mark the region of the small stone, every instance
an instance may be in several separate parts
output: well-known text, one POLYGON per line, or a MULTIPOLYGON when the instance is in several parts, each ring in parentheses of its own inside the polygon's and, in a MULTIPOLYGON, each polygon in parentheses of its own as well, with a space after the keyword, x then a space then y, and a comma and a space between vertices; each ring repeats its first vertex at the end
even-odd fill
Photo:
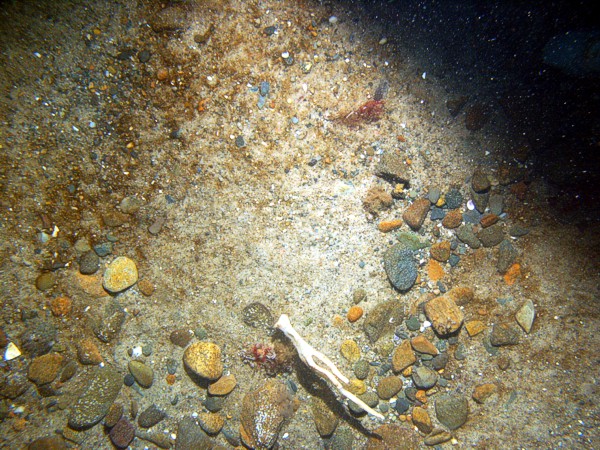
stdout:
POLYGON ((97 254, 93 251, 88 251, 83 253, 79 259, 79 269, 80 273, 88 275, 96 273, 99 267, 99 258, 97 254))
POLYGON ((378 230, 384 233, 386 233, 392 231, 401 227, 403 223, 401 219, 396 219, 394 220, 382 221, 378 223, 378 230))
POLYGON ((158 216, 148 228, 148 232, 153 235, 158 235, 161 231, 165 224, 167 220, 168 219, 164 216, 158 216))
POLYGON ((429 189, 427 196, 428 199, 432 205, 435 205, 438 201, 441 195, 441 191, 438 187, 434 187, 429 189))
POLYGON ((124 409, 122 403, 113 403, 110 407, 107 414, 104 419, 103 424, 109 428, 114 427, 121 418, 123 414, 124 409))
POLYGON ((449 259, 451 251, 451 245, 449 241, 444 241, 442 242, 436 243, 431 246, 430 251, 431 257, 440 262, 445 262, 449 259))
POLYGON ((472 320, 465 323, 465 327, 470 337, 473 337, 485 330, 486 327, 484 323, 478 320, 472 320))
POLYGON ((386 450, 390 449, 397 450, 413 450, 419 448, 420 444, 418 440, 418 435, 412 430, 408 428, 403 424, 384 424, 373 430, 373 436, 368 439, 365 450, 386 450))
POLYGON ((497 269, 500 274, 505 274, 509 268, 513 265, 518 255, 518 251, 516 249, 510 241, 505 239, 500 243, 498 251, 498 259, 496 265, 497 269))
POLYGON ((424 443, 429 446, 436 446, 440 444, 444 443, 452 439, 452 435, 448 432, 440 428, 436 428, 425 438, 424 443))
POLYGON ((354 373, 357 379, 363 380, 367 378, 369 373, 369 363, 364 359, 359 359, 354 365, 353 367, 354 373))
POLYGON ((198 416, 198 422, 200 426, 207 434, 211 435, 215 435, 219 433, 224 426, 225 420, 221 415, 217 413, 200 413, 198 416))
POLYGON ((515 327, 510 324, 503 323, 493 325, 492 331, 490 335, 490 344, 495 347, 502 346, 513 345, 517 345, 519 342, 519 331, 515 327))
POLYGON ((509 228, 508 232, 510 236, 515 237, 521 237, 526 235, 529 233, 529 229, 523 226, 518 224, 514 224, 509 228))
POLYGON ((463 218, 462 214, 459 209, 449 211, 443 218, 442 225, 447 229, 453 229, 457 228, 462 224, 463 218))
POLYGON ((416 362, 416 357, 411 346, 410 341, 406 340, 396 347, 392 356, 392 368, 395 373, 399 373, 416 362))
POLYGON ((367 297, 367 292, 363 289, 356 289, 353 293, 353 302, 354 304, 358 304, 364 301, 366 301, 367 297))
POLYGON ((28 370, 28 378, 38 386, 49 383, 55 380, 62 366, 64 358, 61 354, 53 353, 51 354, 47 354, 34 358, 30 364, 28 370))
POLYGON ((491 395, 497 391, 497 386, 492 383, 487 383, 476 386, 472 396, 473 400, 480 404, 484 403, 491 395))
POLYGON ((409 182, 409 166, 405 164, 405 160, 402 155, 391 152, 387 152, 382 155, 379 163, 375 171, 375 175, 394 185, 399 184, 407 185, 409 182))
POLYGON ((223 370, 223 365, 221 359, 221 351, 220 347, 213 343, 209 342, 198 342, 189 346, 185 351, 183 357, 184 364, 193 372, 200 377, 210 380, 216 380, 221 377, 223 370))
POLYGON ((530 300, 526 300, 516 314, 516 319, 518 323, 528 335, 531 331, 531 330, 535 317, 535 308, 533 302, 530 300))
POLYGON ((401 244, 396 244, 388 249, 384 255, 384 266, 387 276, 394 287, 400 291, 404 292, 409 290, 414 284, 418 275, 417 270, 417 265, 412 251, 406 248, 401 244))
POLYGON ((235 375, 231 374, 220 377, 216 382, 212 383, 208 386, 208 392, 210 395, 221 396, 227 395, 233 391, 237 384, 237 381, 235 375))
POLYGON ((221 410, 223 408, 224 404, 224 397, 208 396, 202 403, 203 405, 208 411, 213 412, 217 412, 221 410))
POLYGON ((452 296, 445 295, 443 296, 437 297, 429 301, 425 305, 425 313, 431 322, 434 329, 439 335, 444 336, 454 333, 461 327, 464 317, 462 312, 451 297, 452 296))
POLYGON ((171 342, 178 347, 185 348, 193 338, 193 335, 191 331, 187 329, 178 329, 171 332, 170 337, 171 342))
POLYGON ((420 329, 421 324, 419 318, 415 315, 411 315, 406 321, 406 327, 407 327, 409 331, 416 331, 420 329))
POLYGON ((58 435, 51 436, 47 436, 36 439, 27 446, 22 448, 28 450, 67 450, 68 448, 63 437, 58 435))
POLYGON ((459 240, 473 249, 477 249, 481 247, 481 241, 475 235, 471 226, 467 224, 461 226, 458 230, 456 235, 459 240))
POLYGON ((412 374, 412 378, 414 383, 417 388, 426 390, 432 388, 437 382, 439 377, 437 373, 433 370, 425 366, 420 366, 413 369, 412 374))
POLYGON ((404 213, 402 217, 409 227, 416 231, 420 229, 430 208, 430 202, 426 199, 422 198, 414 201, 407 209, 404 213))
POLYGON ((154 403, 141 413, 138 418, 138 425, 143 428, 149 428, 157 424, 163 420, 167 416, 165 412, 160 410, 154 403))
POLYGON ((215 445, 210 440, 192 417, 185 417, 178 423, 177 434, 177 439, 175 448, 178 450, 187 450, 210 449, 215 445))
POLYGON ((491 185, 489 178, 481 169, 477 169, 474 173, 471 182, 471 186, 474 191, 478 193, 482 193, 487 191, 490 189, 491 185))
POLYGON ((377 395, 383 400, 387 400, 391 398, 397 394, 401 390, 403 385, 401 379, 397 376, 389 376, 380 380, 377 386, 377 395))
POLYGON ((412 419, 413 423, 422 433, 427 434, 431 432, 433 428, 430 416, 426 410, 420 407, 414 407, 412 413, 412 419))
POLYGON ((494 214, 489 213, 491 214, 485 214, 481 217, 480 222, 480 223, 483 228, 487 228, 495 224, 499 221, 499 217, 494 214))
POLYGON ((122 417, 114 426, 109 433, 109 437, 112 443, 118 448, 124 448, 128 447, 133 440, 135 436, 135 426, 130 423, 127 419, 122 417))
MULTIPOLYGON (((488 206, 490 196, 489 192, 481 193, 476 192, 471 189, 471 197, 477 213, 483 214, 488 206)), ((475 212, 474 210, 470 212, 475 212)))
POLYGON ((155 289, 154 285, 150 281, 146 279, 139 280, 137 285, 141 293, 145 296, 150 296, 154 293, 155 289))
POLYGON ((115 293, 120 292, 130 287, 137 282, 138 276, 138 271, 135 262, 129 258, 125 257, 118 257, 111 263, 109 265, 104 273, 103 280, 103 286, 108 292, 115 293))
POLYGON ((364 312, 362 308, 363 307, 357 306, 355 305, 350 308, 347 314, 347 320, 352 323, 356 322, 357 321, 362 317, 364 312))
POLYGON ((80 363, 86 365, 96 365, 101 363, 103 359, 98 348, 94 342, 90 339, 84 338, 78 342, 77 347, 77 356, 80 363))
POLYGON ((112 211, 107 213, 102 216, 102 220, 105 226, 110 227, 118 227, 122 225, 128 220, 128 217, 124 214, 117 211, 112 211))
POLYGON ((94 245, 93 249, 96 254, 100 257, 104 257, 112 253, 113 247, 112 243, 110 242, 105 242, 94 245))
POLYGON ((124 213, 129 215, 136 213, 140 209, 143 204, 142 200, 135 197, 128 196, 128 197, 123 198, 119 205, 119 209, 124 213))
POLYGON ((59 378, 60 382, 63 383, 67 381, 73 377, 76 373, 78 367, 75 361, 71 360, 72 361, 67 362, 65 366, 63 368, 59 378))
POLYGON ((430 216, 430 220, 434 221, 438 220, 442 220, 445 218, 446 214, 447 211, 445 209, 435 206, 431 208, 430 216))
POLYGON ((69 314, 72 308, 72 301, 68 297, 60 296, 62 297, 57 297, 51 300, 50 304, 50 308, 52 313, 55 317, 60 317, 65 316, 69 314))
POLYGON ((321 399, 317 397, 312 397, 310 402, 313 419, 319 435, 323 438, 331 436, 337 428, 339 422, 339 418, 335 412, 321 399))
POLYGON ((394 408, 398 413, 399 414, 403 414, 408 411, 408 410, 411 406, 411 404, 406 398, 399 396, 396 401, 394 408))
POLYGON ((37 289, 41 291, 45 291, 50 289, 54 286, 56 282, 56 278, 54 273, 50 272, 46 272, 39 275, 36 279, 35 284, 37 289))
POLYGON ((363 201, 363 206, 365 210, 375 216, 377 216, 379 212, 390 207, 393 203, 393 199, 391 195, 382 188, 378 186, 374 186, 368 191, 364 200, 363 201))
POLYGON ((436 356, 438 353, 438 349, 423 335, 419 335, 411 339, 411 345, 414 350, 420 353, 436 356))
POLYGON ((483 246, 488 248, 493 247, 497 245, 504 240, 504 232, 502 227, 499 223, 483 229, 477 233, 477 237, 483 245, 483 246))
POLYGON ((272 315, 268 307, 263 304, 259 302, 253 302, 245 307, 243 310, 243 320, 245 324, 254 328, 258 328, 267 329, 271 328, 274 322, 272 315))
POLYGON ((140 361, 133 360, 129 362, 128 367, 130 372, 140 386, 147 388, 151 388, 154 378, 154 374, 153 369, 140 361))
POLYGON ((431 367, 436 371, 444 369, 448 363, 449 357, 447 352, 443 352, 445 353, 440 353, 434 357, 431 361, 431 367))
POLYGON ((455 350, 454 357, 455 359, 460 361, 466 359, 466 348, 464 344, 465 343, 459 343, 455 350))
POLYGON ((427 265, 427 275, 430 280, 435 282, 440 280, 445 276, 445 272, 441 264, 434 259, 430 259, 427 265))
POLYGON ((456 209, 460 207, 463 201, 463 197, 459 190, 455 189, 451 189, 445 196, 445 202, 448 209, 456 209))
POLYGON ((499 216, 501 215, 503 211, 504 201, 503 196, 499 194, 491 194, 489 200, 489 204, 490 212, 495 215, 499 216))
POLYGON ((93 331, 97 338, 103 342, 108 343, 118 335, 125 320, 125 313, 123 309, 116 298, 109 298, 102 311, 101 312, 90 317, 90 324, 93 331))
POLYGON ((348 361, 353 363, 359 360, 361 355, 360 349, 358 345, 355 341, 351 340, 345 340, 341 346, 340 351, 343 357, 348 361))
POLYGON ((402 303, 396 300, 391 300, 377 303, 366 317, 363 323, 363 328, 365 333, 371 342, 375 343, 384 333, 392 331, 396 326, 402 322, 403 318, 403 312, 404 308, 402 303))
POLYGON ((442 396, 435 401, 435 406, 436 416, 439 422, 451 430, 455 430, 464 424, 468 417, 469 408, 468 407, 468 402, 466 398, 457 394, 448 394, 442 396))

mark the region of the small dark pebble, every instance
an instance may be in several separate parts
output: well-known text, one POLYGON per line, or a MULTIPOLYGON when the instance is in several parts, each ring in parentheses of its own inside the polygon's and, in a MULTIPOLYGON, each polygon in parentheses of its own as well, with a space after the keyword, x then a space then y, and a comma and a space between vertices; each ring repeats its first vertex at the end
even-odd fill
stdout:
POLYGON ((466 357, 465 351, 465 347, 463 343, 460 343, 457 347, 454 354, 455 359, 461 361, 459 360, 464 360, 466 357))
POLYGON ((128 373, 124 376, 124 383, 125 385, 130 387, 131 386, 135 383, 135 380, 132 374, 128 373))
POLYGON ((67 381, 73 377, 77 371, 78 366, 76 362, 72 360, 71 359, 64 367, 61 373, 60 378, 60 382, 63 383, 67 381))
POLYGON ((116 447, 121 448, 126 448, 131 442, 135 436, 135 426, 130 423, 127 419, 121 418, 111 430, 109 436, 111 441, 116 447))
POLYGON ((172 374, 171 375, 175 374, 177 370, 178 364, 176 360, 172 358, 168 358, 166 362, 166 366, 168 374, 172 374))
POLYGON ((405 322, 408 329, 408 330, 412 331, 416 331, 420 329, 420 322, 418 316, 412 315, 405 322))
POLYGON ((475 210, 470 210, 472 211, 467 211, 462 214, 463 222, 471 224, 475 224, 473 225, 479 224, 480 220, 481 220, 482 214, 475 210))
POLYGON ((138 422, 139 426, 143 428, 149 428, 157 424, 161 421, 166 417, 166 413, 162 411, 154 404, 153 404, 145 410, 139 415, 138 422))
POLYGON ((151 52, 145 49, 139 52, 137 56, 138 56, 138 58, 141 63, 145 63, 149 61, 151 57, 151 52))
POLYGON ((447 352, 443 352, 445 353, 440 353, 433 358, 432 363, 432 368, 435 370, 439 370, 444 369, 447 363, 448 363, 449 357, 447 352))
POLYGON ((202 402, 203 406, 209 411, 212 412, 216 412, 220 411, 223 407, 224 403, 224 397, 209 396, 202 402))
POLYGON ((396 401, 394 408, 399 414, 404 414, 410 407, 410 402, 405 398, 398 397, 396 401))
POLYGON ((463 201, 463 197, 461 193, 456 189, 451 189, 445 196, 446 205, 448 209, 455 209, 460 207, 463 201))
POLYGON ((274 26, 268 26, 263 29, 263 33, 268 36, 270 36, 274 34, 276 32, 277 28, 274 26))
POLYGON ((308 164, 310 167, 314 167, 318 162, 319 161, 315 158, 312 158, 308 163, 308 164))
POLYGON ((447 211, 442 208, 436 207, 435 206, 431 209, 430 218, 432 220, 441 220, 445 218, 446 212, 447 211))
POLYGON ((235 143, 238 148, 242 148, 245 147, 246 144, 243 136, 239 135, 235 138, 235 143))
POLYGON ((85 274, 94 274, 98 270, 99 266, 99 258, 97 254, 92 251, 88 251, 82 255, 79 259, 80 273, 85 274))
POLYGON ((108 242, 105 242, 100 244, 94 245, 93 249, 99 257, 104 257, 112 253, 112 243, 108 242))
POLYGON ((460 258, 458 255, 454 254, 450 255, 450 256, 448 261, 451 267, 455 267, 460 262, 460 258))
POLYGON ((404 392, 405 394, 408 399, 409 400, 414 403, 416 400, 417 402, 416 395, 418 390, 414 387, 409 387, 404 390, 404 392))

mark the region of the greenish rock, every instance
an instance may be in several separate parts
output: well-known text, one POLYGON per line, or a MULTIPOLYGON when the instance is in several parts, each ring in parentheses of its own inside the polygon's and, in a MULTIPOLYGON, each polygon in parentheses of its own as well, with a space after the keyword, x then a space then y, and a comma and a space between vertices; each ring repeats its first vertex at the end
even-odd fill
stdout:
POLYGON ((413 232, 400 232, 396 234, 396 238, 398 241, 403 247, 413 251, 416 251, 421 249, 426 248, 430 245, 429 241, 422 240, 420 236, 413 232))
POLYGON ((188 450, 209 449, 213 448, 213 444, 201 428, 197 423, 196 420, 190 417, 185 417, 179 422, 177 432, 177 438, 175 448, 178 450, 188 450))
POLYGON ((122 385, 122 376, 117 371, 110 367, 96 368, 92 373, 90 381, 80 397, 76 401, 71 408, 68 423, 71 428, 78 430, 90 428, 102 420, 106 415, 110 407, 118 395, 122 385))
POLYGON ((493 326, 490 336, 490 341, 491 345, 495 347, 511 345, 518 345, 520 336, 518 331, 513 325, 506 323, 498 323, 493 326))
POLYGON ((414 383, 417 388, 426 390, 432 388, 437 383, 439 375, 433 370, 425 366, 420 366, 412 369, 412 378, 414 383))
POLYGON ((108 343, 118 335, 125 320, 125 312, 119 303, 115 298, 109 298, 101 313, 95 315, 90 318, 91 327, 97 338, 103 342, 108 343))
POLYGON ((83 253, 79 259, 79 267, 80 273, 88 275, 93 274, 99 269, 99 258, 97 254, 91 250, 87 252, 83 253))
MULTIPOLYGON (((379 401, 378 395, 371 391, 369 391, 357 396, 361 400, 370 407, 374 408, 378 405, 379 401)), ((354 414, 359 415, 365 414, 365 412, 361 407, 351 400, 348 400, 348 407, 354 414)))
POLYGON ((354 372, 355 375, 357 379, 363 380, 367 378, 369 373, 369 366, 368 362, 364 359, 360 359, 355 363, 353 368, 354 372))
POLYGON ((418 275, 417 270, 417 262, 412 251, 408 249, 401 244, 396 244, 388 249, 384 255, 384 267, 389 280, 396 289, 402 292, 408 291, 414 284, 418 275))
POLYGON ((510 241, 505 239, 500 244, 498 250, 498 259, 496 265, 497 269, 499 273, 504 274, 513 264, 518 256, 518 252, 515 248, 510 241))
POLYGON ((339 427, 331 439, 329 443, 331 450, 346 450, 353 449, 354 435, 351 429, 346 426, 342 426, 344 427, 339 427))
POLYGON ((354 304, 358 304, 364 301, 366 301, 367 297, 367 294, 365 290, 359 288, 354 291, 353 296, 353 302, 354 304))
POLYGON ((463 197, 458 189, 450 189, 445 196, 446 207, 449 209, 456 209, 460 207, 463 201, 463 197))
POLYGON ((493 247, 501 243, 504 239, 504 233, 503 228, 501 224, 498 223, 483 229, 477 233, 477 237, 484 247, 488 248, 493 247))
POLYGON ((271 329, 274 323, 273 317, 268 307, 259 302, 253 302, 245 307, 242 312, 243 320, 245 324, 254 328, 271 329))
POLYGON ((41 291, 45 291, 50 289, 55 286, 56 280, 56 275, 52 272, 46 272, 39 275, 36 279, 35 284, 37 289, 41 291))
POLYGON ((454 430, 463 425, 467 420, 469 411, 468 402, 464 396, 457 394, 447 394, 442 396, 435 401, 435 410, 438 421, 449 429, 454 430))
POLYGON ((515 237, 521 237, 528 234, 530 230, 527 228, 519 224, 514 224, 509 228, 508 232, 510 236, 515 237))
POLYGON ((139 385, 145 388, 151 387, 153 382, 154 377, 154 373, 152 368, 139 361, 133 360, 129 362, 128 367, 131 374, 139 385))
POLYGON ((460 226, 456 234, 456 235, 459 240, 473 249, 477 249, 481 247, 481 243, 477 236, 476 237, 474 233, 471 225, 467 224, 460 226))
POLYGON ((371 343, 375 343, 384 333, 393 332, 393 329, 403 321, 403 305, 394 299, 389 301, 380 303, 375 306, 367 316, 364 322, 363 327, 365 333, 368 337, 371 343))
POLYGON ((417 315, 411 315, 406 321, 406 325, 409 331, 416 331, 420 329, 421 324, 417 315))
POLYGON ((321 437, 327 437, 333 434, 339 422, 339 418, 333 410, 327 406, 327 404, 321 399, 317 397, 312 397, 310 405, 314 422, 318 432, 321 437))

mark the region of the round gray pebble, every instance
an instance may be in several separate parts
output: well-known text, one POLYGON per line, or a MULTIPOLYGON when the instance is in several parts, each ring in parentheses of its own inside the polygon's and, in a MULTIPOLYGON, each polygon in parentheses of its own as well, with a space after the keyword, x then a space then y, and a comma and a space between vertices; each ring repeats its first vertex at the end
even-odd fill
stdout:
POLYGON ((467 419, 469 410, 467 399, 461 395, 452 395, 448 394, 442 396, 435 401, 435 410, 438 421, 451 430, 455 430, 464 424, 467 419))
POLYGON ((433 370, 424 366, 420 366, 412 370, 412 378, 415 386, 421 389, 429 389, 434 386, 437 382, 438 378, 438 374, 433 370))

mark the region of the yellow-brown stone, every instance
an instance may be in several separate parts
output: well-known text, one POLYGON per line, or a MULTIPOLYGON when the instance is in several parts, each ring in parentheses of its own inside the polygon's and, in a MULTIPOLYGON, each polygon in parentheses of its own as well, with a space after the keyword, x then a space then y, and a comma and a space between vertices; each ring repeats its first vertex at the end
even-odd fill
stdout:
POLYGON ((478 320, 473 320, 466 323, 465 322, 465 327, 470 337, 472 337, 480 333, 485 330, 486 327, 484 323, 478 320))
POLYGON ((396 347, 392 356, 392 368, 395 373, 401 372, 416 362, 416 357, 409 341, 405 339, 400 345, 396 347))
POLYGON ((424 308, 426 315, 431 322, 434 329, 439 335, 444 336, 456 332, 462 325, 464 318, 463 314, 454 301, 448 296, 441 296, 433 299, 426 303, 424 308))
POLYGON ((485 383, 475 387, 472 397, 474 401, 481 404, 485 402, 491 395, 497 391, 497 386, 492 383, 485 383))
POLYGON ((190 345, 185 351, 183 357, 184 364, 193 372, 200 377, 210 380, 216 380, 221 377, 223 370, 223 365, 221 359, 221 351, 219 346, 210 342, 198 342, 190 345))
POLYGON ((438 349, 423 335, 419 335, 411 339, 411 345, 414 350, 418 352, 434 356, 438 354, 438 349))
POLYGON ((237 381, 235 375, 231 374, 229 375, 223 376, 213 383, 208 386, 208 392, 210 395, 223 396, 228 394, 237 386, 237 381))

